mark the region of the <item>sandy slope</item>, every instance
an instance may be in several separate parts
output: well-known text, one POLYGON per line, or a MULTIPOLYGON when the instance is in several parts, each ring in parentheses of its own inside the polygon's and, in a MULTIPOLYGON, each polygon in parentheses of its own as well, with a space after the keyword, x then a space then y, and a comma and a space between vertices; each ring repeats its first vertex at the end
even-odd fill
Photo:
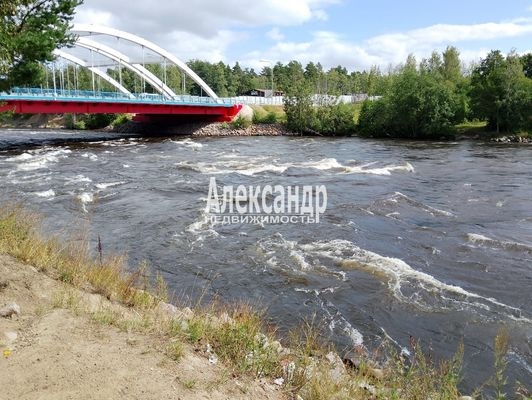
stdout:
MULTIPOLYGON (((7 256, 0 254, 0 308, 9 302, 16 302, 21 307, 21 315, 10 318, 0 318, 0 400, 31 399, 247 399, 280 399, 285 397, 270 383, 234 378, 229 371, 218 365, 211 365, 205 356, 187 348, 184 357, 177 363, 165 355, 165 345, 159 336, 122 332, 115 328, 92 321, 85 312, 75 313, 70 310, 54 307, 57 303, 58 293, 74 290, 38 272, 33 267, 22 264, 7 256)), ((82 294, 89 303, 101 305, 108 301, 96 295, 82 294)))

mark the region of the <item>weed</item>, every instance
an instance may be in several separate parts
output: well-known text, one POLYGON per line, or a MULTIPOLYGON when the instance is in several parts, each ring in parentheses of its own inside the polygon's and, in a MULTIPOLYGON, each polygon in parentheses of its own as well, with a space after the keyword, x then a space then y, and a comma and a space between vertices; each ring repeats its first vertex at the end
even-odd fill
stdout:
POLYGON ((171 359, 175 361, 179 361, 184 356, 185 350, 183 343, 179 341, 173 340, 168 344, 167 349, 167 351, 166 349, 167 354, 171 359))
POLYGON ((197 384, 195 380, 191 379, 186 379, 188 380, 184 380, 181 382, 183 386, 187 389, 192 390, 196 387, 197 384))

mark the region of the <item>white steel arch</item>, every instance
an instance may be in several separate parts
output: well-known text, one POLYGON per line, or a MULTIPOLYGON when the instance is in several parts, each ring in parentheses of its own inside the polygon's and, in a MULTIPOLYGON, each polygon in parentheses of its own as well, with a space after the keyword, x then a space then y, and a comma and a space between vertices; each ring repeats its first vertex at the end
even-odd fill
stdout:
POLYGON ((218 99, 218 97, 214 91, 192 70, 183 62, 169 52, 149 41, 133 34, 115 29, 101 26, 85 24, 75 24, 70 32, 77 33, 101 34, 105 35, 120 38, 134 43, 144 47, 156 53, 170 61, 181 69, 195 82, 202 88, 204 92, 214 99, 218 99))
POLYGON ((93 72, 99 76, 107 82, 118 89, 118 90, 132 98, 134 97, 132 93, 117 81, 110 76, 106 73, 95 67, 88 65, 88 63, 70 54, 58 49, 54 50, 54 54, 59 57, 69 61, 82 67, 88 68, 92 72, 93 72))
POLYGON ((112 48, 89 39, 83 37, 79 37, 76 42, 76 45, 94 51, 122 64, 127 68, 143 78, 154 87, 153 88, 168 98, 175 98, 177 95, 163 82, 152 73, 141 65, 136 63, 131 63, 129 57, 112 48))

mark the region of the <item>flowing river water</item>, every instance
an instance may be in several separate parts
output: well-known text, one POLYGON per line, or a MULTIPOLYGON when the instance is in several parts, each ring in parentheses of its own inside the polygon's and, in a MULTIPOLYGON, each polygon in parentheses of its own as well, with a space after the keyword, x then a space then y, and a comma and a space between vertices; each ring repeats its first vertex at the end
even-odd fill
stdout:
POLYGON ((200 295, 229 302, 242 300, 266 308, 269 318, 284 332, 314 315, 342 351, 361 345, 374 349, 386 336, 406 350, 411 336, 418 339, 438 357, 451 357, 462 340, 465 346, 464 390, 472 390, 492 374, 494 337, 502 327, 510 333, 509 377, 529 387, 532 377, 532 147, 471 142, 422 142, 286 137, 243 137, 209 138, 162 137, 140 138, 85 132, 0 130, 0 201, 23 201, 46 216, 45 227, 53 233, 87 229, 94 249, 100 235, 104 253, 126 252, 131 266, 145 260, 167 280, 171 293, 194 300, 200 295), (205 210, 210 178, 215 177, 218 185, 326 186, 328 202, 318 224, 214 224, 205 210))

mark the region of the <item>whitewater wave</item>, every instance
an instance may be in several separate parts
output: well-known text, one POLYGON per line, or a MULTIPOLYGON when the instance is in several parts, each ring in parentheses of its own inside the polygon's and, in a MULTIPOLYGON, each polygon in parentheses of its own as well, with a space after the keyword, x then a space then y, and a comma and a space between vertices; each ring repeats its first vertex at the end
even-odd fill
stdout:
POLYGON ((87 158, 92 161, 96 161, 98 160, 98 156, 92 153, 83 153, 80 157, 87 158))
POLYGON ((199 211, 199 215, 197 220, 190 224, 185 228, 185 232, 189 238, 191 234, 194 239, 193 242, 196 243, 203 243, 206 238, 213 237, 218 237, 219 234, 214 228, 217 223, 211 219, 211 215, 203 210, 203 209, 199 211))
POLYGON ((194 149, 198 149, 203 148, 203 144, 193 140, 189 138, 182 140, 173 140, 170 142, 174 143, 190 148, 194 149))
POLYGON ((46 168, 51 164, 59 162, 61 159, 68 158, 72 151, 68 149, 59 149, 55 150, 43 149, 38 149, 38 150, 26 152, 14 157, 6 158, 5 161, 15 163, 18 170, 23 171, 31 171, 46 168))
POLYGON ((107 189, 107 188, 116 186, 124 184, 125 183, 127 183, 123 181, 119 181, 117 182, 103 183, 99 183, 95 185, 97 189, 103 190, 107 189))
POLYGON ((279 163, 275 160, 253 159, 240 160, 234 156, 230 159, 222 162, 206 163, 201 162, 197 163, 187 161, 179 162, 175 165, 179 168, 187 169, 206 174, 224 174, 237 173, 242 175, 251 176, 265 172, 282 173, 286 172, 289 168, 308 169, 313 169, 321 171, 331 171, 340 174, 358 174, 391 175, 394 171, 414 172, 414 167, 409 163, 402 165, 391 165, 374 168, 369 168, 376 163, 372 163, 355 166, 344 165, 340 163, 334 158, 328 158, 316 161, 297 163, 279 163), (259 164, 253 165, 255 161, 264 161, 259 164))
POLYGON ((399 219, 403 213, 408 215, 408 210, 398 209, 401 206, 407 206, 412 208, 417 211, 419 210, 434 216, 455 217, 452 212, 440 209, 434 207, 412 198, 400 192, 395 192, 389 197, 384 199, 380 199, 374 202, 368 209, 364 210, 371 215, 383 215, 389 218, 399 219))
POLYGON ((518 308, 503 303, 493 298, 482 296, 464 289, 459 286, 446 283, 439 280, 430 274, 416 270, 401 259, 383 256, 373 252, 359 248, 351 242, 342 240, 316 242, 300 246, 310 254, 333 259, 341 268, 362 270, 381 277, 387 281, 389 289, 398 300, 412 304, 431 312, 435 304, 441 308, 462 309, 472 307, 493 313, 500 314, 512 319, 532 322, 528 319, 522 316, 522 311, 518 308))
POLYGON ((325 276, 330 277, 343 282, 347 280, 345 271, 337 271, 326 266, 309 256, 303 248, 299 245, 297 241, 293 241, 285 240, 281 234, 276 234, 272 237, 264 239, 258 242, 259 249, 266 259, 267 264, 286 273, 299 274, 316 273, 325 276))
POLYGON ((434 311, 434 309, 449 309, 460 310, 474 308, 491 317, 496 316, 502 316, 519 321, 532 322, 531 320, 522 315, 521 309, 505 304, 491 297, 485 297, 467 290, 459 286, 443 282, 431 275, 413 268, 404 261, 398 258, 388 257, 360 248, 350 241, 344 240, 318 241, 305 244, 286 240, 279 235, 273 237, 259 243, 267 250, 266 254, 274 261, 274 265, 280 265, 300 271, 310 271, 324 273, 346 280, 346 270, 354 269, 366 272, 386 283, 390 291, 397 300, 410 304, 424 311, 434 311), (339 267, 343 271, 335 271, 331 264, 339 267), (292 261, 287 267, 288 259, 292 261))
POLYGON ((439 209, 425 204, 421 202, 411 198, 408 196, 400 192, 395 192, 393 196, 388 200, 395 202, 399 202, 403 201, 410 205, 423 210, 429 213, 434 216, 438 215, 440 216, 444 216, 451 217, 455 215, 448 211, 439 209))
POLYGON ((468 241, 472 243, 490 247, 495 248, 501 248, 505 250, 520 251, 532 253, 532 246, 527 245, 522 243, 512 241, 508 241, 493 239, 480 234, 468 233, 467 236, 468 241))
POLYGON ((35 196, 45 198, 53 198, 55 195, 55 191, 51 189, 50 190, 39 192, 34 192, 35 196))
POLYGON ((65 186, 72 185, 76 185, 80 183, 88 183, 92 182, 92 179, 84 175, 78 174, 80 175, 69 176, 65 177, 65 180, 64 184, 65 186))
POLYGON ((80 202, 81 203, 83 212, 87 213, 88 212, 87 208, 87 204, 94 202, 94 194, 90 192, 83 192, 77 196, 77 198, 80 202))

